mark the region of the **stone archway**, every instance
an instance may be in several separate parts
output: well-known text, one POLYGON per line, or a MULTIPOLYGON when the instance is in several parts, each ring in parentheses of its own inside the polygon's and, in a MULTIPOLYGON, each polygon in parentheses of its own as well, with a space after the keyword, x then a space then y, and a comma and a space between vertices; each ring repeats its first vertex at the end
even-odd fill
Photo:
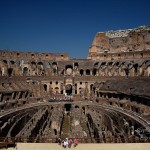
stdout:
POLYGON ((71 95, 72 93, 72 85, 70 84, 68 84, 65 86, 66 92, 67 95, 71 95))
POLYGON ((13 75, 13 68, 8 68, 8 75, 9 77, 13 75))
POLYGON ((64 68, 66 68, 66 75, 70 75, 68 76, 72 75, 73 71, 73 69, 72 65, 68 65, 64 68))
POLYGON ((23 69, 23 74, 24 76, 28 75, 28 69, 29 68, 25 67, 23 69))

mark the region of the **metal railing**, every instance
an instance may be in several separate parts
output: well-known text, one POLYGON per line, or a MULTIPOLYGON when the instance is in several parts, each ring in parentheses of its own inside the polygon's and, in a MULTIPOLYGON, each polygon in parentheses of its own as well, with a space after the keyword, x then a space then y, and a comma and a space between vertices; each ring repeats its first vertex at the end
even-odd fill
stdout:
MULTIPOLYGON (((84 138, 78 138, 78 142, 81 143, 150 143, 150 137, 144 137, 142 138, 133 136, 133 137, 117 138, 112 137, 102 138, 90 138, 92 137, 84 138)), ((9 145, 9 144, 13 144, 12 145, 18 142, 29 143, 58 143, 57 138, 41 137, 38 138, 34 137, 0 137, 0 144, 3 143, 5 143, 9 145)))

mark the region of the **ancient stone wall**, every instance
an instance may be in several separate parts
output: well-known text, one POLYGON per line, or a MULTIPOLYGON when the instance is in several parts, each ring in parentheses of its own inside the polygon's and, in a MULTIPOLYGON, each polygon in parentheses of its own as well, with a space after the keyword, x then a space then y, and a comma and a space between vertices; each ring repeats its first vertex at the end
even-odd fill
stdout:
POLYGON ((54 60, 61 60, 61 61, 65 60, 65 61, 69 59, 69 58, 68 54, 62 54, 64 53, 60 54, 45 53, 29 52, 22 52, 18 51, 4 50, 0 50, 0 59, 9 60, 17 60, 32 61, 32 60, 35 61, 39 61, 54 60))
MULTIPOLYGON (((89 50, 88 59, 95 59, 90 55, 94 55, 97 57, 99 57, 99 54, 101 54, 105 55, 105 53, 109 53, 111 54, 127 52, 136 51, 143 51, 150 50, 150 27, 148 26, 144 26, 133 29, 125 30, 110 31, 104 32, 98 32, 94 38, 93 42, 89 50)), ((102 59, 100 58, 98 58, 98 59, 102 59)))
POLYGON ((150 128, 149 124, 150 118, 150 88, 149 81, 150 72, 149 27, 141 27, 136 29, 128 30, 111 31, 97 34, 89 51, 88 59, 69 59, 67 54, 38 53, 9 51, 0 50, 0 132, 0 136, 5 138, 11 136, 15 137, 21 142, 30 142, 32 137, 34 142, 46 142, 41 138, 55 138, 61 136, 62 138, 69 137, 77 137, 83 139, 87 142, 91 141, 94 142, 131 142, 133 137, 135 142, 140 142, 142 137, 149 137, 150 128))

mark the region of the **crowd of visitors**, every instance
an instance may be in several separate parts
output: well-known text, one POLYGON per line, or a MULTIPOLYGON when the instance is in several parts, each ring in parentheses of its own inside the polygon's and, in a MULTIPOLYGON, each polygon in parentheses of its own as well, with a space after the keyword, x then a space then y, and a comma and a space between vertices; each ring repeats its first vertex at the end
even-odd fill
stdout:
POLYGON ((73 99, 72 95, 66 95, 68 96, 64 96, 58 97, 59 96, 55 97, 57 96, 51 97, 47 100, 50 102, 58 101, 56 102, 61 101, 59 102, 64 101, 69 101, 73 100, 73 99))
POLYGON ((60 146, 61 144, 63 148, 71 148, 73 144, 73 147, 76 147, 78 144, 78 139, 76 138, 72 139, 72 138, 67 139, 69 138, 62 139, 60 138, 58 138, 58 143, 60 146))

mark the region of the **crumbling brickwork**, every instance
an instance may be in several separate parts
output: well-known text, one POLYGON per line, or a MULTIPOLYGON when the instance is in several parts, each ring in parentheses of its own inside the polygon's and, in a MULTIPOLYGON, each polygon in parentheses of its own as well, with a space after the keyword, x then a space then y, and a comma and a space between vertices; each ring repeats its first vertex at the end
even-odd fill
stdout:
POLYGON ((87 59, 69 59, 68 54, 36 53, 38 52, 21 52, 0 50, 0 137, 5 139, 8 137, 15 137, 17 141, 32 142, 52 142, 52 139, 60 138, 73 138, 78 137, 81 142, 101 142, 105 143, 110 142, 149 142, 150 132, 150 77, 150 26, 144 26, 133 29, 103 32, 97 33, 91 46, 89 52, 87 59))

